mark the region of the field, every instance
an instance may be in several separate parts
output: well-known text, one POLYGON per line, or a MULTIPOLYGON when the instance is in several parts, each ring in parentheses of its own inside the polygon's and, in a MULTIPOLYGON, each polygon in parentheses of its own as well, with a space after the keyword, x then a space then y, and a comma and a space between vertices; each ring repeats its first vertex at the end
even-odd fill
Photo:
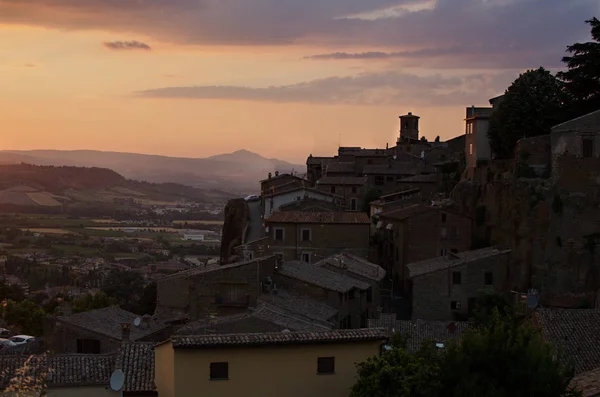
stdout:
POLYGON ((179 231, 179 229, 172 228, 168 227, 139 227, 139 229, 136 227, 117 226, 113 227, 86 227, 86 229, 91 230, 117 231, 124 231, 123 229, 135 228, 134 231, 130 232, 131 234, 136 233, 143 233, 148 231, 153 232, 167 232, 174 233, 179 231))
POLYGON ((68 234, 72 234, 72 231, 64 229, 54 228, 23 228, 20 230, 27 231, 34 233, 57 234, 61 234, 65 235, 68 234))
POLYGON ((182 225, 186 223, 189 225, 223 225, 224 221, 220 220, 177 220, 172 222, 174 223, 172 224, 181 225, 182 225))
POLYGON ((114 219, 91 219, 94 223, 103 224, 117 224, 120 222, 114 219))

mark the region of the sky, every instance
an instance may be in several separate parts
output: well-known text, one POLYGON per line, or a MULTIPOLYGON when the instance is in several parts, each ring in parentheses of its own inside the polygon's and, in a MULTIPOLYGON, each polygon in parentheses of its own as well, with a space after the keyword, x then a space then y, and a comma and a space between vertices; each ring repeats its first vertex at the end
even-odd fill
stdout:
POLYGON ((308 155, 333 155, 339 146, 384 147, 395 142, 399 126, 398 116, 410 112, 419 115, 421 136, 447 139, 463 134, 465 106, 486 106, 488 99, 502 93, 522 71, 540 66, 559 71, 566 45, 590 39, 587 19, 600 15, 599 0, 119 0, 0 0, 0 150, 58 149, 90 149, 157 154, 185 157, 202 157, 245 149, 270 157, 303 163, 308 155))

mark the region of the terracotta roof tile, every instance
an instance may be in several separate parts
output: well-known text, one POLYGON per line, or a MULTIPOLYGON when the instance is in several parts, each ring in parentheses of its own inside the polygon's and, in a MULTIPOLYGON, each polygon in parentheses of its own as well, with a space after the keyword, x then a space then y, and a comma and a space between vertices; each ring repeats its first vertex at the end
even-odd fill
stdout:
POLYGON ((143 343, 135 342, 122 345, 117 355, 115 368, 121 368, 125 374, 125 383, 123 391, 128 392, 148 392, 156 390, 155 379, 155 366, 154 343, 143 343))
POLYGON ((267 333, 243 334, 209 335, 181 336, 173 336, 171 339, 173 344, 173 348, 196 348, 230 346, 259 346, 270 345, 303 344, 346 343, 364 341, 384 341, 388 339, 388 330, 374 328, 371 329, 336 330, 319 332, 289 332, 267 333))
POLYGON ((416 175, 420 164, 413 162, 393 162, 389 164, 382 164, 366 165, 363 169, 363 173, 366 175, 416 175))
POLYGON ((563 353, 562 359, 567 363, 573 363, 576 375, 600 367, 600 327, 600 310, 592 309, 573 309, 539 308, 534 311, 535 320, 541 328, 543 337, 563 353))
POLYGON ((385 270, 378 265, 368 261, 368 260, 346 252, 341 253, 325 258, 314 265, 326 268, 342 269, 350 273, 375 281, 380 281, 384 278, 386 273, 385 270))
POLYGON ((508 254, 512 250, 500 250, 494 247, 487 247, 481 249, 450 254, 446 256, 443 256, 418 262, 411 263, 407 265, 410 273, 410 278, 422 275, 463 265, 467 263, 500 255, 508 254))
POLYGON ((593 370, 583 373, 573 378, 571 382, 570 386, 573 387, 582 392, 582 397, 596 397, 600 396, 600 368, 598 368, 593 370))
POLYGON ((281 275, 308 283, 328 290, 344 293, 349 291, 354 288, 365 290, 369 288, 369 284, 349 276, 343 275, 337 273, 315 265, 299 261, 287 261, 276 270, 281 275))
POLYGON ((268 223, 308 223, 331 224, 370 224, 370 220, 367 214, 362 212, 313 212, 291 211, 278 211, 270 215, 265 221, 268 223))
POLYGON ((419 215, 439 210, 435 207, 422 204, 414 204, 409 206, 387 212, 380 213, 377 215, 381 218, 385 218, 395 220, 403 220, 419 215))

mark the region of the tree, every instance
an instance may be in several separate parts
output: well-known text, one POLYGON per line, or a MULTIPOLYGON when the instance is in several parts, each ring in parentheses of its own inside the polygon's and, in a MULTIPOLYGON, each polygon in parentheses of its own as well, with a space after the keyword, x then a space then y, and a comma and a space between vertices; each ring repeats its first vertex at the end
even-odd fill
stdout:
POLYGON ((73 313, 78 313, 93 310, 99 309, 107 307, 114 306, 116 303, 115 299, 108 297, 105 293, 101 292, 93 295, 91 294, 87 294, 80 298, 74 299, 72 303, 72 307, 73 313))
POLYGON ((43 319, 45 316, 45 312, 35 303, 29 300, 25 300, 18 302, 8 300, 5 307, 4 306, 0 307, 1 314, 6 323, 13 331, 17 330, 21 333, 36 336, 41 336, 43 332, 43 319))
POLYGON ((502 294, 483 292, 477 298, 472 318, 470 320, 473 327, 487 327, 495 321, 496 313, 507 321, 511 321, 518 320, 513 308, 508 301, 502 294))
POLYGON ((584 43, 576 43, 567 47, 567 52, 573 55, 563 57, 561 61, 566 64, 568 71, 560 72, 556 75, 564 84, 566 91, 572 102, 573 112, 572 116, 574 117, 600 109, 600 21, 595 17, 585 22, 591 26, 591 35, 593 41, 584 43))
POLYGON ((529 70, 518 77, 505 92, 504 99, 493 113, 490 119, 488 135, 492 151, 499 157, 512 157, 516 143, 520 138, 549 134, 551 127, 565 120, 565 96, 563 90, 562 83, 548 71, 543 68, 529 70))

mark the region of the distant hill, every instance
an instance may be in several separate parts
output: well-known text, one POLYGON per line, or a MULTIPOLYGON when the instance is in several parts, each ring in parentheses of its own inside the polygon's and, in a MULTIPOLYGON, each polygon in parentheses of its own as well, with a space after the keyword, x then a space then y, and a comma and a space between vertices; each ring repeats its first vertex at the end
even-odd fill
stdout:
POLYGON ((149 205, 188 201, 206 203, 216 200, 225 201, 233 196, 232 194, 214 190, 204 190, 188 186, 171 183, 153 183, 130 180, 109 169, 66 166, 41 166, 26 164, 5 164, 0 166, 0 206, 49 207, 55 207, 85 205, 105 205, 110 206, 116 203, 133 202, 149 205))
POLYGON ((23 163, 39 165, 72 166, 77 166, 107 168, 113 170, 129 179, 159 183, 171 182, 206 189, 218 189, 242 194, 256 192, 258 188, 258 181, 266 178, 269 172, 278 171, 282 173, 294 171, 301 173, 305 172, 305 166, 290 163, 276 159, 269 159, 255 153, 243 149, 232 153, 218 155, 206 158, 185 158, 129 153, 82 150, 69 151, 55 150, 32 150, 30 151, 0 151, 0 164, 8 164, 23 163))

